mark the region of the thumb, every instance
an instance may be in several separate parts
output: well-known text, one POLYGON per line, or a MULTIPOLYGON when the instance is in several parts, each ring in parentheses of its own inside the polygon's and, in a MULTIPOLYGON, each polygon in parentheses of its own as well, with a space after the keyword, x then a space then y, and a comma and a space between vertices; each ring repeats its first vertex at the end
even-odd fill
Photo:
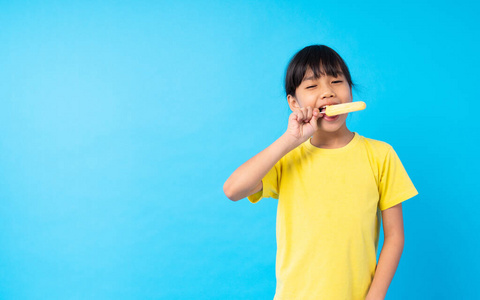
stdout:
POLYGON ((316 122, 320 117, 323 114, 318 111, 316 109, 313 113, 311 120, 311 122, 315 121, 315 124, 316 122))
POLYGON ((310 121, 310 123, 315 130, 317 130, 318 125, 317 124, 317 120, 320 118, 321 114, 319 111, 314 111, 313 115, 310 121))

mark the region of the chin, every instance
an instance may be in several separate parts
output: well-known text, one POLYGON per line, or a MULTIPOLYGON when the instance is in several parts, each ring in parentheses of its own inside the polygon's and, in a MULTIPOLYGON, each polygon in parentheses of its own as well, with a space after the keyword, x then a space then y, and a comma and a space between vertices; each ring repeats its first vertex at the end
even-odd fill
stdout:
POLYGON ((321 129, 325 132, 329 132, 333 133, 338 131, 342 128, 340 127, 324 127, 321 129))
POLYGON ((345 121, 344 119, 343 122, 341 120, 337 120, 337 121, 333 123, 325 122, 327 121, 323 122, 321 121, 318 125, 319 130, 320 128, 324 131, 329 132, 335 132, 339 130, 343 127, 344 127, 345 121))

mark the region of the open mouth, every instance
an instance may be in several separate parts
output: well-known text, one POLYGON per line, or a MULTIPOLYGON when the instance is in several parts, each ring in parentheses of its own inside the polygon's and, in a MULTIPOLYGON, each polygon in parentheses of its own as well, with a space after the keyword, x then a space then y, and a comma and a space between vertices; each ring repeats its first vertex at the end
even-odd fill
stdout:
POLYGON ((340 118, 340 115, 335 115, 337 116, 330 117, 326 115, 324 115, 323 118, 324 119, 328 121, 334 121, 339 118, 340 118))
POLYGON ((341 115, 331 116, 324 115, 323 118, 324 120, 329 121, 336 121, 339 117, 341 115))
POLYGON ((323 115, 323 117, 322 118, 326 121, 333 122, 331 121, 336 121, 338 119, 340 115, 331 116, 327 116, 326 113, 326 107, 329 105, 325 105, 321 107, 320 106, 319 110, 323 115))

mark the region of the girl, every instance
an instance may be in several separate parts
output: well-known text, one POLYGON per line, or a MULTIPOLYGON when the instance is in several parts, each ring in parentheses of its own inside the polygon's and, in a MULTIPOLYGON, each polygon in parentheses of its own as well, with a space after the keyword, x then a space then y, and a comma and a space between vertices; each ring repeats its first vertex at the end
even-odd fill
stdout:
POLYGON ((274 300, 287 299, 384 299, 397 267, 404 245, 403 221, 401 202, 418 194, 393 147, 385 142, 367 138, 349 130, 346 125, 347 114, 329 117, 321 110, 323 106, 351 102, 353 85, 347 65, 334 50, 324 45, 313 45, 304 48, 293 56, 289 63, 285 78, 285 90, 288 104, 292 112, 289 117, 287 131, 272 144, 239 167, 224 184, 224 192, 229 199, 236 201, 247 197, 252 204, 269 197, 278 199, 276 235, 277 242, 276 273, 277 284, 274 300), (384 243, 377 266, 376 260, 380 226, 383 217, 384 243))

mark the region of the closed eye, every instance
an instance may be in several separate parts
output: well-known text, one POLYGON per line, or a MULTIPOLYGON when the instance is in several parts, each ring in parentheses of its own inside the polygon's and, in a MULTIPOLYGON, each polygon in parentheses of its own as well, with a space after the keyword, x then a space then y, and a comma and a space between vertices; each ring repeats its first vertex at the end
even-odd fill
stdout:
MULTIPOLYGON (((310 86, 306 87, 307 89, 312 88, 317 86, 315 85, 310 86)), ((339 81, 335 81, 331 83, 343 82, 340 80, 339 81)))

